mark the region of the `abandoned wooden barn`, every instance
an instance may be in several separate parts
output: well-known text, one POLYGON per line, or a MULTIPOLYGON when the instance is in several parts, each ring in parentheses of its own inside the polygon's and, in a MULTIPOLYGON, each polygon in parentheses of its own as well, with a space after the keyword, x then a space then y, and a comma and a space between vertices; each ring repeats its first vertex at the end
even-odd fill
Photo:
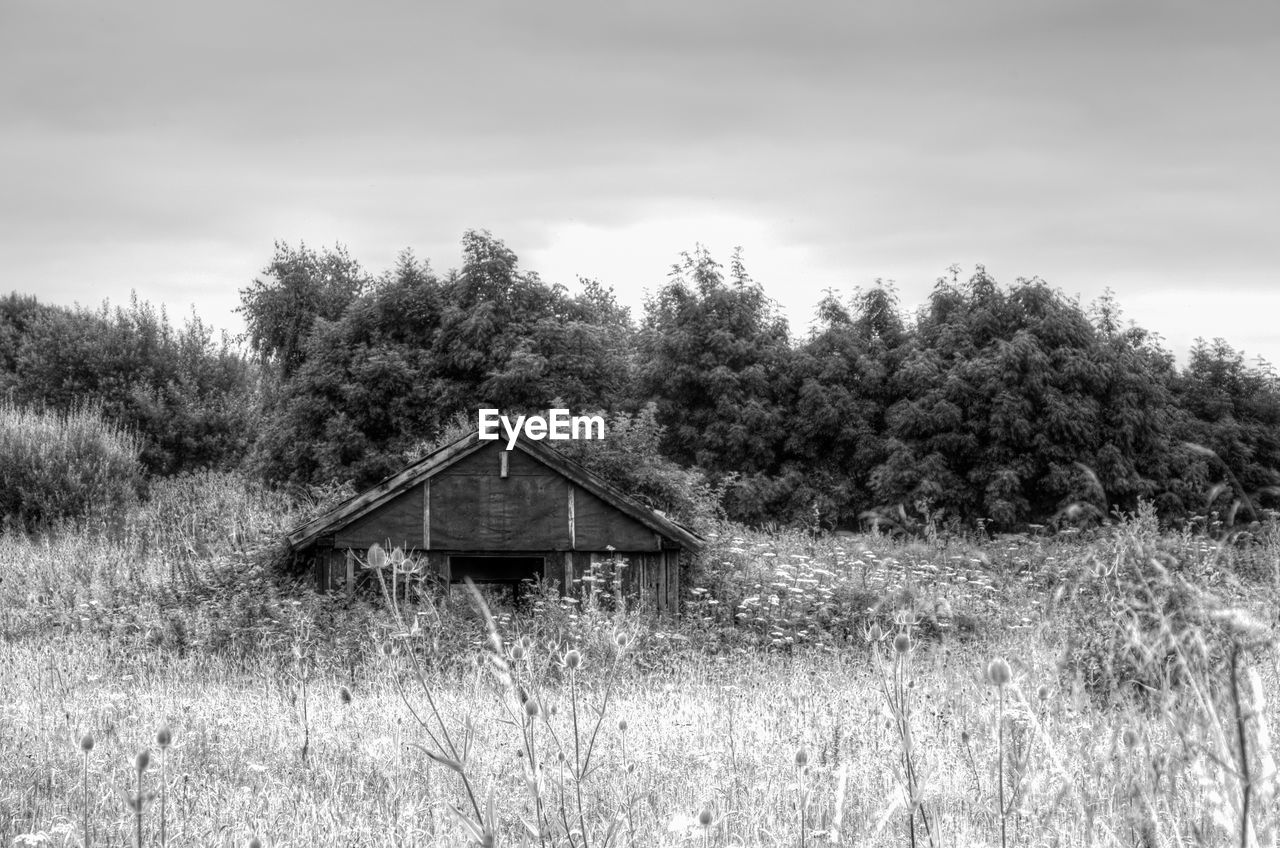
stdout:
POLYGON ((623 591, 661 612, 679 612, 681 573, 704 539, 664 515, 646 507, 540 441, 521 440, 509 451, 501 441, 480 440, 476 431, 428 455, 290 533, 287 541, 300 560, 308 564, 321 591, 355 591, 365 553, 371 546, 398 547, 413 556, 426 574, 448 582, 512 583, 536 577, 574 591, 595 566, 616 558, 629 563, 620 571, 623 591))

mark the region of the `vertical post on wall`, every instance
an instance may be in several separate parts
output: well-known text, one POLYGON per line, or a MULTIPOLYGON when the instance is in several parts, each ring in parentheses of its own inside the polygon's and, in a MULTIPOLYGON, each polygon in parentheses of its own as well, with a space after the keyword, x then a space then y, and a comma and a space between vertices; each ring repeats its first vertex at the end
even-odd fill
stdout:
POLYGON ((657 571, 656 592, 656 605, 659 613, 667 613, 667 573, 665 552, 660 551, 656 558, 657 571))
POLYGON ((575 498, 575 487, 570 484, 567 488, 568 492, 567 501, 569 548, 572 550, 576 549, 576 521, 575 498))
POLYGON ((347 549, 345 553, 345 567, 346 575, 345 588, 347 597, 350 598, 354 596, 355 580, 355 557, 354 553, 351 549, 347 549))
POLYGON ((430 531, 430 478, 427 478, 423 485, 423 550, 430 550, 431 546, 430 531))
POLYGON ((509 452, 506 450, 499 450, 500 462, 500 478, 504 479, 508 477, 509 469, 509 452))
POLYGON ((573 555, 571 551, 565 551, 563 556, 564 568, 564 581, 562 591, 562 595, 567 596, 571 594, 573 583, 573 555))
POLYGON ((680 583, 679 550, 672 549, 666 552, 668 579, 668 603, 670 614, 678 617, 681 597, 680 590, 680 583))

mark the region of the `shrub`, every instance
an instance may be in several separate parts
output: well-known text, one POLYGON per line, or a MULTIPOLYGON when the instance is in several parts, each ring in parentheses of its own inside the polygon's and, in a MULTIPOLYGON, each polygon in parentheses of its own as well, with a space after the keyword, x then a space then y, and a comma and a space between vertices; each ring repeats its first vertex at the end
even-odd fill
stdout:
POLYGON ((137 436, 103 420, 97 407, 83 406, 64 413, 27 409, 6 401, 0 404, 0 510, 7 525, 29 530, 67 520, 114 519, 136 501, 143 473, 138 459, 142 448, 137 436))
POLYGON ((1136 517, 1123 517, 1112 540, 1112 550, 1094 551, 1071 592, 1071 627, 1062 661, 1063 671, 1079 680, 1086 690, 1100 698, 1131 696, 1151 704, 1183 688, 1189 677, 1212 679, 1222 670, 1232 635, 1223 623, 1227 600, 1210 588, 1218 580, 1213 561, 1197 561, 1157 531, 1152 507, 1143 503, 1136 517))

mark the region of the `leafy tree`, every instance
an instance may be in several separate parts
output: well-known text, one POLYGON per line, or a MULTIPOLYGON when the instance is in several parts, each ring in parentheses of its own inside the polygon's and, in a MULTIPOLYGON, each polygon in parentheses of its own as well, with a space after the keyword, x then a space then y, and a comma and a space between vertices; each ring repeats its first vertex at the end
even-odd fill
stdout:
POLYGON ((442 301, 441 283, 427 266, 407 251, 400 255, 395 269, 350 303, 336 320, 316 319, 304 343, 296 371, 281 382, 268 411, 268 420, 254 452, 253 465, 269 479, 308 483, 352 479, 365 486, 396 470, 399 454, 420 434, 431 429, 439 417, 430 378, 432 370, 431 347, 439 330, 442 301))
POLYGON ((789 381, 795 388, 795 403, 785 448, 787 474, 795 480, 790 513, 798 515, 811 505, 830 526, 849 526, 873 506, 868 489, 870 471, 886 458, 884 412, 895 399, 890 379, 909 352, 911 339, 900 313, 893 285, 878 281, 874 287, 856 293, 847 306, 830 293, 817 306, 817 325, 807 343, 796 352, 789 381))
POLYGON ((1102 382, 1094 391, 1099 407, 1101 429, 1090 468, 1107 512, 1118 510, 1137 515, 1140 500, 1153 500, 1162 513, 1181 512, 1179 497, 1170 490, 1183 465, 1176 448, 1175 429, 1180 416, 1173 393, 1174 363, 1172 355, 1161 347, 1157 336, 1131 322, 1122 327, 1118 305, 1109 291, 1092 308, 1091 321, 1098 336, 1096 360, 1102 382))
POLYGON ((366 486, 398 468, 415 444, 432 439, 459 411, 474 417, 479 407, 496 407, 512 412, 530 412, 561 404, 576 409, 610 407, 625 392, 629 367, 630 320, 606 288, 591 283, 576 297, 519 269, 516 255, 488 233, 471 231, 463 237, 464 266, 441 279, 406 251, 393 271, 368 286, 333 320, 317 317, 303 345, 297 368, 281 382, 254 463, 268 478, 305 482, 339 479, 366 486))
POLYGON ((357 262, 350 258, 341 244, 319 254, 302 244, 296 249, 277 241, 275 255, 263 272, 265 279, 259 278, 240 292, 241 305, 238 310, 244 317, 252 346, 264 359, 277 362, 284 377, 289 377, 303 362, 306 340, 317 319, 336 320, 367 286, 368 278, 357 262))
POLYGON ((1180 442, 1189 447, 1190 459, 1182 481, 1186 509, 1213 508, 1226 513, 1236 501, 1250 518, 1259 518, 1260 509, 1280 507, 1280 382, 1265 361, 1251 367, 1245 363, 1244 356, 1220 338, 1209 342, 1198 338, 1187 365, 1174 383, 1177 403, 1184 414, 1177 432, 1180 442))
POLYGON ((1161 470, 1158 458, 1168 446, 1167 396, 1161 396, 1161 371, 1168 363, 1140 331, 1107 334, 1094 326, 1080 307, 1038 279, 1020 280, 1006 292, 980 267, 967 284, 959 284, 956 273, 940 281, 917 325, 918 345, 895 375, 899 397, 886 414, 889 456, 871 475, 873 491, 881 503, 911 505, 924 502, 966 519, 984 518, 1006 528, 1034 521, 1104 516, 1114 498, 1126 503, 1154 493, 1159 485, 1147 475, 1161 470))
POLYGON ((661 423, 668 429, 663 449, 675 460, 717 471, 766 472, 774 468, 787 422, 779 402, 780 376, 786 372, 790 350, 787 327, 761 289, 735 261, 735 279, 726 284, 720 266, 701 246, 693 254, 685 253, 671 271, 669 283, 647 302, 645 323, 641 338, 640 396, 655 399, 661 423))

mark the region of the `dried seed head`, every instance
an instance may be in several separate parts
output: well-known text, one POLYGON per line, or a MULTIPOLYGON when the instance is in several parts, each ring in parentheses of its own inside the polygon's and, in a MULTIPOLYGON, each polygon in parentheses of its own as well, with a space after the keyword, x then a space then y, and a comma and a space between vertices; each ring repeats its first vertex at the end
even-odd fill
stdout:
POLYGON ((340 702, 344 704, 349 704, 352 700, 352 694, 348 688, 345 685, 340 687, 338 695, 340 702))
POLYGON ((620 648, 625 647, 628 641, 627 635, 624 633, 617 633, 615 636, 615 642, 616 646, 620 648))
POLYGON ((255 836, 249 839, 247 843, 247 848, 262 848, 262 844, 260 840, 255 836))
POLYGON ((533 645, 533 641, 532 637, 526 635, 522 636, 519 643, 526 651, 531 649, 533 645))
POLYGON ((79 743, 80 748, 86 753, 90 752, 94 748, 95 740, 91 734, 86 733, 80 738, 79 743))
POLYGON ((532 698, 528 698, 524 703, 524 708, 526 715, 532 718, 538 716, 540 712, 540 708, 538 702, 532 698))
POLYGON ((150 763, 150 753, 148 749, 141 749, 135 757, 135 770, 140 774, 146 770, 150 763))
POLYGON ((966 730, 962 730, 961 735, 961 744, 967 747, 970 743, 971 739, 970 733, 966 730))
POLYGON ((618 730, 625 733, 628 728, 628 722, 624 719, 620 719, 618 722, 618 730))
POLYGON ((795 763, 798 768, 804 768, 808 763, 808 752, 802 747, 797 750, 794 757, 795 763))
POLYGON ((582 659, 580 652, 576 649, 572 649, 566 653, 564 660, 565 664, 569 669, 574 670, 578 669, 580 667, 582 659))
POLYGON ((990 661, 987 667, 987 676, 989 681, 994 685, 999 686, 1003 686, 1009 683, 1011 678, 1011 670, 1007 661, 1000 657, 996 657, 990 661))
POLYGON ((1126 748, 1131 749, 1138 743, 1138 734, 1131 728, 1125 728, 1122 734, 1122 742, 1126 748))
POLYGON ((868 642, 877 642, 882 638, 883 634, 881 629, 878 623, 873 623, 868 629, 866 633, 866 638, 868 642))
POLYGON ((1047 701, 1051 693, 1050 687, 1046 684, 1043 684, 1037 688, 1037 697, 1042 702, 1047 701))
POLYGON ((525 649, 519 644, 517 644, 511 648, 511 656, 514 661, 519 661, 523 659, 525 655, 525 649))
POLYGON ((697 819, 699 825, 704 828, 709 827, 713 821, 713 815, 711 811, 708 807, 703 807, 699 813, 697 819))
POLYGON ((905 632, 900 632, 895 638, 893 644, 895 651, 900 654, 905 654, 910 650, 911 644, 910 636, 905 632))
POLYGON ((156 731, 156 743, 162 750, 167 749, 171 743, 172 737, 171 732, 167 725, 163 725, 156 731))

